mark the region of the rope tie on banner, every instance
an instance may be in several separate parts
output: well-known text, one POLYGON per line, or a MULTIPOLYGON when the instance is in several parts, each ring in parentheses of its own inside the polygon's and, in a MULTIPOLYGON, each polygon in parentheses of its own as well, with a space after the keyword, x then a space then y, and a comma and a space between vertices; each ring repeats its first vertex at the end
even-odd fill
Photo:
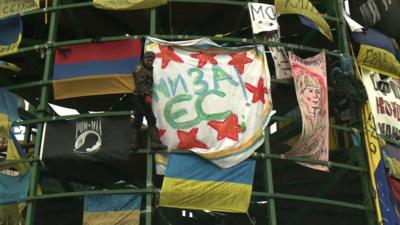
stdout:
POLYGON ((45 0, 45 24, 49 23, 48 22, 48 0, 45 0))

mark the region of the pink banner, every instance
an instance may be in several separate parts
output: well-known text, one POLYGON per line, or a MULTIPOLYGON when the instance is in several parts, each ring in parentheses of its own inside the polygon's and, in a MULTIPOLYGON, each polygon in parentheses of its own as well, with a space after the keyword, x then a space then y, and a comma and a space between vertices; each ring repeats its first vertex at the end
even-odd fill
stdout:
MULTIPOLYGON (((302 118, 302 133, 298 141, 289 152, 284 154, 288 156, 305 157, 310 159, 328 161, 329 159, 329 127, 328 104, 327 82, 326 67, 325 52, 323 51, 319 54, 309 58, 303 59, 290 52, 289 53, 289 59, 292 69, 292 74, 294 79, 297 98, 302 118)), ((328 167, 323 165, 307 163, 298 163, 304 166, 323 171, 329 171, 328 167)))

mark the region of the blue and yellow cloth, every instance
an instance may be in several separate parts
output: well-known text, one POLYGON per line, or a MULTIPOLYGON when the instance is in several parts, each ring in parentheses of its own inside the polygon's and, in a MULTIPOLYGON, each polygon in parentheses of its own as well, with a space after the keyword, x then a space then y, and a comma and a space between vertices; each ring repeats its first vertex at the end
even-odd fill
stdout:
POLYGON ((255 161, 250 158, 232 167, 225 169, 220 168, 208 161, 196 155, 188 154, 171 154, 168 160, 168 164, 161 191, 160 198, 160 206, 178 208, 219 211, 226 212, 247 212, 249 206, 252 190, 252 186, 255 167, 255 161))
POLYGON ((22 202, 26 200, 28 192, 28 188, 30 176, 30 170, 15 176, 11 176, 0 173, 0 204, 5 204, 18 202, 22 202))
POLYGON ((84 204, 83 225, 118 225, 122 224, 127 225, 139 225, 140 219, 140 215, 141 195, 133 194, 108 194, 104 195, 89 195, 85 196, 84 200, 84 204))
POLYGON ((0 20, 0 56, 11 54, 17 51, 18 48, 22 38, 22 21, 20 16, 15 16, 6 19, 0 20))
MULTIPOLYGON (((13 94, 4 89, 0 89, 0 138, 6 140, 7 144, 7 153, 6 160, 19 160, 26 157, 25 152, 21 148, 16 138, 13 133, 11 128, 12 122, 19 119, 18 108, 18 101, 17 97, 13 94)), ((28 168, 28 163, 20 163, 16 164, 12 164, 6 168, 13 168, 21 172, 25 172, 28 168)))

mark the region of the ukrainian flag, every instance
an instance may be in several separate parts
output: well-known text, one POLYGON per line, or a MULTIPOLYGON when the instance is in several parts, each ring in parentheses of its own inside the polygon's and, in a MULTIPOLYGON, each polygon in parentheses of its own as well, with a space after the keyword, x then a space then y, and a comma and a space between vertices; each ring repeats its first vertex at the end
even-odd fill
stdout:
POLYGON ((247 212, 249 206, 252 190, 252 186, 255 167, 255 160, 248 159, 232 167, 225 169, 220 168, 208 161, 196 155, 190 154, 171 154, 168 159, 168 164, 161 191, 160 198, 160 206, 177 208, 207 210, 229 212, 247 212))
POLYGON ((275 2, 275 6, 280 15, 287 14, 296 14, 301 15, 308 18, 309 19, 317 26, 319 31, 330 40, 333 41, 333 36, 329 25, 326 21, 314 6, 309 0, 303 0, 301 4, 288 4, 288 1, 284 0, 276 0, 275 2), (308 7, 303 7, 304 5, 308 7))
POLYGON ((16 52, 18 48, 22 38, 22 21, 20 16, 15 16, 7 19, 0 20, 0 56, 11 54, 16 52))
POLYGON ((0 174, 0 204, 6 204, 26 201, 28 192, 28 188, 30 176, 30 171, 26 171, 25 173, 20 173, 19 175, 15 176, 11 176, 1 173, 0 174))
POLYGON ((105 195, 89 195, 85 196, 84 200, 84 204, 83 225, 117 225, 121 224, 128 225, 139 225, 140 219, 140 215, 141 195, 133 194, 109 194, 105 195))
MULTIPOLYGON (((15 121, 19 119, 17 97, 13 94, 3 89, 0 89, 0 138, 4 138, 7 142, 7 153, 6 160, 19 160, 26 157, 25 152, 22 150, 11 129, 12 121, 15 121)), ((7 166, 7 168, 14 168, 21 172, 27 171, 28 167, 28 163, 20 163, 18 164, 14 164, 10 166, 7 166)))
POLYGON ((141 50, 141 41, 136 39, 117 41, 110 42, 95 43, 66 46, 57 49, 55 57, 55 61, 53 79, 53 84, 54 98, 57 100, 85 96, 112 94, 131 93, 134 88, 132 73, 135 67, 140 62, 141 50))
POLYGON ((360 49, 357 58, 357 62, 359 66, 364 68, 387 76, 391 76, 399 80, 400 72, 400 64, 396 57, 397 57, 397 52, 396 47, 391 39, 387 36, 372 28, 368 28, 365 32, 352 32, 353 39, 360 44, 360 49))

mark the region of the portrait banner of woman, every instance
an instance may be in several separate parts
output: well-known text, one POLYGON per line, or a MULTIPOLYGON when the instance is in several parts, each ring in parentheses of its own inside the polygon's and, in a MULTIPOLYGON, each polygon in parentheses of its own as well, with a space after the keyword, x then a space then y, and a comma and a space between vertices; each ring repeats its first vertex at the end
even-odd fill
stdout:
MULTIPOLYGON (((302 132, 298 141, 289 152, 285 153, 286 156, 306 157, 310 159, 328 161, 329 159, 329 127, 327 82, 325 52, 323 51, 319 54, 309 58, 303 59, 290 52, 289 53, 289 59, 292 69, 292 75, 294 79, 296 94, 302 118, 302 132)), ((328 167, 323 165, 307 163, 298 163, 304 166, 323 171, 329 171, 328 167)))

